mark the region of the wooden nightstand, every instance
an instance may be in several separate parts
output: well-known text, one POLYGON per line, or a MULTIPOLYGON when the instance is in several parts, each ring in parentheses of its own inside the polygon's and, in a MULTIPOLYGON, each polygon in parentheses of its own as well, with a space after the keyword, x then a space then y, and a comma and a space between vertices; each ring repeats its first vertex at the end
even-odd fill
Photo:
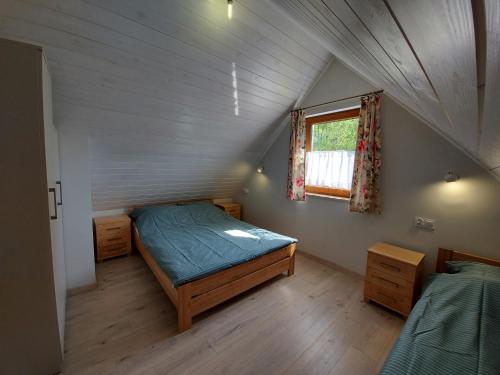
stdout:
POLYGON ((131 221, 129 216, 125 215, 119 215, 115 216, 101 217, 94 218, 94 233, 96 249, 96 261, 101 262, 102 260, 122 255, 126 255, 131 253, 131 221))
POLYGON ((421 273, 423 262, 425 255, 421 253, 405 249, 384 243, 377 243, 368 249, 367 269, 366 274, 364 294, 364 298, 366 302, 371 301, 378 303, 401 314, 406 318, 409 314, 412 308, 414 303, 420 292, 421 284, 421 273))
POLYGON ((238 203, 232 202, 228 202, 226 203, 217 203, 216 205, 222 209, 227 213, 235 218, 239 220, 241 220, 241 205, 238 203))

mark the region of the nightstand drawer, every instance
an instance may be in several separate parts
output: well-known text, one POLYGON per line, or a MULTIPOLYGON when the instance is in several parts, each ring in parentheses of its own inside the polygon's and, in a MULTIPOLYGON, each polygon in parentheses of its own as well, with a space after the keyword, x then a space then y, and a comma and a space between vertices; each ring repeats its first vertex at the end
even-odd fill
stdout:
POLYGON ((100 255, 105 256, 111 253, 115 253, 119 252, 121 253, 125 253, 129 252, 130 246, 130 242, 126 241, 123 241, 114 243, 111 244, 99 245, 98 248, 100 255))
POLYGON ((114 241, 118 239, 123 239, 121 238, 127 239, 130 235, 130 231, 128 228, 127 230, 104 232, 97 230, 96 233, 96 242, 98 243, 102 243, 110 241, 114 241))
POLYGON ((406 318, 410 312, 414 302, 419 295, 422 265, 425 254, 406 249, 389 244, 380 242, 371 246, 368 250, 367 267, 366 272, 364 298, 365 302, 374 301, 400 313, 406 318))
POLYGON ((234 217, 238 218, 240 217, 240 213, 241 213, 239 208, 230 208, 229 210, 228 208, 226 212, 230 215, 234 217))
POLYGON ((109 258, 117 256, 129 254, 131 250, 131 241, 121 241, 109 244, 102 244, 97 246, 97 255, 98 261, 109 258))
POLYGON ((388 273, 382 272, 374 268, 369 267, 367 274, 367 280, 374 285, 382 287, 390 290, 394 293, 400 294, 406 296, 411 296, 413 289, 413 283, 407 280, 400 278, 388 273))
POLYGON ((123 232, 125 233, 120 233, 108 236, 100 237, 98 237, 97 241, 97 245, 100 246, 113 245, 119 243, 128 243, 130 240, 127 232, 123 232))
POLYGON ((119 215, 115 216, 103 217, 94 218, 95 232, 96 260, 99 262, 105 259, 127 254, 131 254, 131 229, 130 218, 125 215, 119 215))
POLYGON ((215 204, 220 208, 223 209, 226 213, 239 220, 241 219, 241 206, 239 203, 231 202, 222 202, 224 203, 219 203, 215 204))
POLYGON ((399 312, 405 315, 408 315, 411 309, 412 302, 411 299, 404 295, 399 294, 390 289, 379 286, 370 282, 366 282, 365 287, 365 295, 370 299, 375 302, 379 303, 389 308, 399 312))
POLYGON ((96 229, 97 237, 113 237, 119 235, 130 233, 130 222, 119 222, 117 223, 111 223, 96 225, 96 229))
POLYGON ((400 261, 369 252, 368 257, 368 267, 377 269, 387 274, 413 282, 412 281, 415 279, 416 267, 405 263, 400 262, 400 261))

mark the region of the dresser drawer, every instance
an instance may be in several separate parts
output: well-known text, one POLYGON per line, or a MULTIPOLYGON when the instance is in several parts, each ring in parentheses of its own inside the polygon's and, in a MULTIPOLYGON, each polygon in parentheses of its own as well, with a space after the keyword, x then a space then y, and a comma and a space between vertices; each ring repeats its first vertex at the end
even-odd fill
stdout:
POLYGON ((413 283, 407 280, 397 277, 390 273, 386 273, 379 270, 375 268, 368 267, 367 274, 367 281, 373 284, 390 290, 394 293, 400 294, 406 296, 412 296, 413 290, 413 283))
POLYGON ((381 304, 389 308, 399 312, 407 316, 411 310, 412 303, 411 298, 402 294, 394 293, 394 291, 390 289, 381 286, 367 281, 365 284, 365 297, 373 301, 381 304))
POLYGON ((401 262, 397 260, 386 257, 376 254, 370 252, 368 255, 368 268, 374 268, 385 273, 385 274, 393 276, 407 280, 411 282, 415 280, 416 269, 414 266, 401 262))

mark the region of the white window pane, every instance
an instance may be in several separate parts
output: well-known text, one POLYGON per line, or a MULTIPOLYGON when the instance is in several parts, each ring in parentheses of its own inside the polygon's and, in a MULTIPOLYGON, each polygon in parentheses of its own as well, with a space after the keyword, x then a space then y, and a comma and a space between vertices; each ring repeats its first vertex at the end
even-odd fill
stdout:
POLYGON ((306 185, 330 187, 350 190, 351 187, 354 164, 355 151, 313 151, 306 154, 306 185))

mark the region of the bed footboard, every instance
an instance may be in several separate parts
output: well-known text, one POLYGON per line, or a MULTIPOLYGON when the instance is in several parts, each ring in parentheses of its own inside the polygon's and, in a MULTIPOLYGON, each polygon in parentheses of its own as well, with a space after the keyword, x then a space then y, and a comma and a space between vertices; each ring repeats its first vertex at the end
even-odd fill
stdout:
POLYGON ((178 315, 178 331, 182 332, 189 329, 192 324, 192 317, 201 313, 262 283, 286 272, 289 277, 294 274, 296 244, 294 243, 265 255, 259 257, 255 259, 205 277, 174 288, 169 278, 158 265, 141 242, 135 223, 133 232, 135 245, 154 274, 169 298, 176 307, 178 315))
MULTIPOLYGON (((229 275, 233 269, 224 270, 214 275, 221 279, 220 285, 212 289, 206 291, 200 294, 196 294, 196 290, 202 289, 214 280, 203 279, 193 282, 185 284, 177 288, 178 304, 177 302, 178 320, 178 331, 182 332, 190 328, 192 323, 192 317, 201 313, 246 291, 273 278, 286 272, 290 277, 293 273, 295 257, 292 255, 270 264, 264 267, 246 273, 240 277, 234 279, 229 275)), ((251 261, 242 265, 252 268, 251 261)))

